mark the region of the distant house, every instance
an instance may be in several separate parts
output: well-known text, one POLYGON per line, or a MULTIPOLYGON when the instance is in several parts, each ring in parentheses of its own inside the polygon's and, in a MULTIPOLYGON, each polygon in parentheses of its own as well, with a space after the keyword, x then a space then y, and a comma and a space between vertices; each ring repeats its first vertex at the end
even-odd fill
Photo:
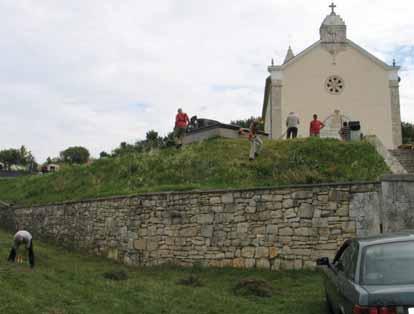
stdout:
POLYGON ((10 171, 25 171, 27 170, 26 166, 18 165, 11 165, 10 167, 10 171))
POLYGON ((4 170, 5 168, 5 167, 4 163, 0 162, 0 170, 4 170))
POLYGON ((60 165, 56 164, 47 164, 43 166, 42 165, 41 172, 43 173, 56 172, 60 170, 60 165))
MULTIPOLYGON (((239 126, 236 125, 226 124, 214 120, 206 119, 194 119, 192 118, 185 137, 184 136, 183 143, 185 144, 189 144, 194 142, 198 142, 204 140, 217 137, 234 139, 241 138, 246 138, 247 129, 243 129, 239 126)), ((264 137, 268 137, 267 133, 259 131, 258 133, 264 137)))

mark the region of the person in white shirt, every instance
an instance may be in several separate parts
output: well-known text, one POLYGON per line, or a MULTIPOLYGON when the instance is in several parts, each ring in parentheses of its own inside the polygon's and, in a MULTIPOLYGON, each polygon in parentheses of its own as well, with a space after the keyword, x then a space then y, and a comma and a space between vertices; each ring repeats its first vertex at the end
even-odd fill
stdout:
POLYGON ((29 263, 31 267, 32 268, 33 268, 35 264, 35 260, 33 248, 33 241, 32 236, 28 231, 24 230, 20 230, 14 235, 14 239, 12 248, 11 249, 8 260, 11 262, 15 262, 16 260, 17 254, 19 247, 23 244, 27 250, 28 251, 29 263))
POLYGON ((297 136, 298 131, 299 119, 295 112, 290 112, 286 120, 287 132, 287 139, 294 138, 298 137, 297 136))

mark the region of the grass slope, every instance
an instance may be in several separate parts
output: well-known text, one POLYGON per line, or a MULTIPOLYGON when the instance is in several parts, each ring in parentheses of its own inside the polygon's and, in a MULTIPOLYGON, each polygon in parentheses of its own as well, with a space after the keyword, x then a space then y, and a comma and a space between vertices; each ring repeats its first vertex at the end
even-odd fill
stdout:
POLYGON ((99 160, 90 165, 69 167, 58 173, 34 177, 23 177, 11 180, 0 180, 0 200, 16 203, 27 204, 52 202, 153 191, 221 188, 233 188, 286 185, 291 184, 374 180, 388 171, 384 161, 370 144, 362 142, 342 142, 330 139, 309 138, 286 141, 265 141, 263 154, 255 161, 248 162, 249 142, 246 140, 234 140, 216 139, 190 145, 179 152, 172 148, 156 152, 143 154, 129 154, 121 157, 99 160))
POLYGON ((0 231, 0 314, 44 314, 95 313, 103 314, 121 313, 162 314, 160 313, 193 314, 236 313, 240 314, 255 313, 268 314, 272 313, 285 314, 325 314, 325 309, 321 274, 314 272, 267 272, 227 269, 184 269, 171 267, 143 268, 130 268, 97 258, 82 256, 36 242, 35 252, 37 257, 37 267, 31 272, 26 265, 9 264, 6 260, 12 235, 0 231), (232 292, 239 279, 252 277, 262 279, 270 283, 273 291, 273 296, 269 298, 262 298, 251 296, 237 296, 232 292), (103 273, 117 270, 127 270, 129 279, 125 281, 112 281, 104 278, 103 273), (192 287, 177 285, 178 280, 188 277, 192 273, 199 277, 203 285, 199 287, 192 287))

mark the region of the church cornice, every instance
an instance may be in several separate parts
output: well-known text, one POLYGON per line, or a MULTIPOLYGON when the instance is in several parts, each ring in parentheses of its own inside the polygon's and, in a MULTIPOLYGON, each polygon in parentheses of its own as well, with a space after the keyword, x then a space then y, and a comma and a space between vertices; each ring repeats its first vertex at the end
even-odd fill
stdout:
MULTIPOLYGON (((346 45, 353 48, 358 51, 363 55, 379 66, 388 71, 397 71, 401 68, 399 66, 395 66, 389 65, 381 60, 365 49, 348 39, 343 43, 346 45)), ((308 54, 314 49, 322 45, 321 39, 319 40, 295 56, 286 63, 281 65, 277 65, 269 66, 268 69, 269 73, 280 71, 284 70, 301 59, 308 54)))

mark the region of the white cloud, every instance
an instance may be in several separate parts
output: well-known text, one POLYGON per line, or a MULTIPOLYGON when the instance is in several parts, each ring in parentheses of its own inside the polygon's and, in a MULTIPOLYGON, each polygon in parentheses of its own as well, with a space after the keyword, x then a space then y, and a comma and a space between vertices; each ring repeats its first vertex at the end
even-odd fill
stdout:
MULTIPOLYGON (((84 145, 96 155, 103 150, 109 151, 123 141, 134 141, 145 136, 146 131, 153 128, 164 134, 172 129, 176 108, 183 107, 188 113, 220 120, 224 122, 260 114, 266 70, 271 58, 282 62, 289 42, 297 53, 317 40, 320 23, 329 11, 327 1, 312 1, 312 5, 303 0, 229 0, 225 1, 163 0, 148 1, 82 0, 63 1, 45 0, 3 0, 0 4, 0 16, 2 23, 0 30, 0 103, 2 110, 0 117, 0 147, 15 147, 25 143, 40 161, 72 145, 84 145)), ((414 121, 414 71, 412 50, 401 51, 401 47, 413 47, 414 22, 410 16, 414 6, 410 1, 377 1, 338 0, 338 12, 346 21, 350 38, 389 63, 394 56, 403 65, 401 91, 403 120, 414 121)))

